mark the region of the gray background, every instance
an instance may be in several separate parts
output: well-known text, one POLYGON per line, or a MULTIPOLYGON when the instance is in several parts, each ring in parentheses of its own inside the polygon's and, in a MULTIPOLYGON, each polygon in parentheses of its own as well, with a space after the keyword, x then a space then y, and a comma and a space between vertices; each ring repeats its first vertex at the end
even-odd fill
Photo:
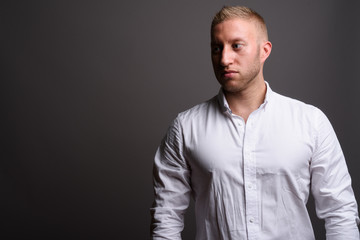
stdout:
MULTIPOLYGON (((359 149, 360 119, 358 93, 360 89, 359 59, 360 47, 359 22, 359 1, 314 1, 264 0, 230 1, 210 0, 197 1, 146 0, 141 1, 0 1, 1 114, 0 199, 1 238, 14 239, 35 237, 39 239, 126 239, 149 239, 150 209, 152 201, 152 164, 154 153, 170 122, 179 112, 208 99, 218 92, 219 87, 213 75, 210 58, 209 29, 212 16, 224 5, 242 4, 252 7, 263 15, 268 25, 273 51, 265 66, 265 78, 275 91, 317 106, 325 112, 333 124, 346 156, 356 196, 360 200, 359 149)), ((192 206, 186 216, 185 240, 195 236, 192 206)), ((317 239, 325 239, 321 222, 313 218, 317 239)))

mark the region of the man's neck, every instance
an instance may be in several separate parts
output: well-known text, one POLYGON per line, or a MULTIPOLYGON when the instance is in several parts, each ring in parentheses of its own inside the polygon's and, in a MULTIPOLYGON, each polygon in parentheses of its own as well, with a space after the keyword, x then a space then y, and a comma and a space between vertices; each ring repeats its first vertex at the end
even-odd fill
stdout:
POLYGON ((250 114, 254 111, 259 108, 264 101, 266 93, 266 85, 263 80, 253 84, 246 89, 233 93, 225 92, 225 96, 231 110, 235 114, 243 118, 245 122, 246 122, 250 114))

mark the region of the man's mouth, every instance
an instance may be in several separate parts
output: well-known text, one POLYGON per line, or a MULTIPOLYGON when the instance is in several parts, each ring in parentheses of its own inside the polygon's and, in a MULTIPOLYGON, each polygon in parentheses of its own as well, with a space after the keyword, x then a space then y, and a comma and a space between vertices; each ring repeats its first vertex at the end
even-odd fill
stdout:
POLYGON ((226 78, 230 78, 234 76, 237 72, 238 71, 232 70, 224 70, 223 72, 222 70, 222 75, 226 78))

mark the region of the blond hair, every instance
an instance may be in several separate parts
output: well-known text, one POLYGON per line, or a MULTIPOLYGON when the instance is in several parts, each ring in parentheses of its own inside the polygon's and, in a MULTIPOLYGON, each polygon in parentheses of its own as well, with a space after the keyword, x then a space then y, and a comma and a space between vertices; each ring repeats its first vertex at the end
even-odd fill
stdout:
POLYGON ((250 8, 243 6, 225 6, 218 12, 217 12, 212 21, 211 26, 211 33, 216 25, 221 23, 227 20, 237 18, 248 20, 255 20, 259 28, 264 35, 267 41, 268 37, 267 28, 264 20, 262 16, 250 8))

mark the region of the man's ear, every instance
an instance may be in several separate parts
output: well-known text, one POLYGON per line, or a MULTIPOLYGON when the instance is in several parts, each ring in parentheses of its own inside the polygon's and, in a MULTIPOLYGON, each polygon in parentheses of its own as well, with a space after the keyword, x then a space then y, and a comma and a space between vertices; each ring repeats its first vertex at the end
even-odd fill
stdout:
POLYGON ((271 42, 267 41, 265 41, 262 45, 260 50, 261 50, 260 56, 261 60, 261 62, 265 62, 265 61, 269 56, 271 52, 272 48, 272 46, 271 42))

